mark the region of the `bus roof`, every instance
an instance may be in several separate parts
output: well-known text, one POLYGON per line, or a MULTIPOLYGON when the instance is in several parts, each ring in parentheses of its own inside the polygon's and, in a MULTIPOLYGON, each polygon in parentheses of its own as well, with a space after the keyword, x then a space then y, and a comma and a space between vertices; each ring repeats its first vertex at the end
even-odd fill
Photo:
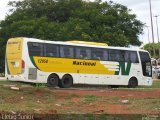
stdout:
MULTIPOLYGON (((33 38, 31 38, 23 37, 24 40, 28 42, 31 41, 29 42, 34 42, 47 43, 54 44, 69 45, 77 46, 92 47, 101 48, 116 49, 124 50, 135 51, 142 51, 146 52, 148 51, 138 48, 132 48, 122 47, 108 46, 107 44, 103 43, 92 42, 78 41, 80 42, 76 41, 65 41, 67 42, 61 41, 54 41, 44 40, 33 38)), ((13 37, 12 39, 14 39, 13 37)))
POLYGON ((108 44, 104 43, 93 42, 83 41, 73 40, 75 41, 66 41, 70 43, 81 44, 90 45, 103 46, 108 46, 108 44))

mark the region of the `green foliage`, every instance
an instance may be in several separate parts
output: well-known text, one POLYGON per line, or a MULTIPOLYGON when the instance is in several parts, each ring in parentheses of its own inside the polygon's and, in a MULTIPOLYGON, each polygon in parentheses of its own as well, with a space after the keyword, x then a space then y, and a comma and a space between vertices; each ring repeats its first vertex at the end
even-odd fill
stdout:
MULTIPOLYGON (((140 45, 141 43, 138 38, 138 34, 142 34, 143 29, 143 25, 140 21, 136 19, 136 15, 130 13, 130 11, 127 7, 120 4, 115 3, 111 2, 101 2, 101 0, 97 0, 94 2, 88 2, 81 0, 26 0, 17 2, 15 1, 9 2, 9 5, 14 8, 12 10, 11 8, 12 14, 6 16, 5 20, 0 21, 0 39, 4 44, 1 46, 5 46, 6 42, 9 38, 16 37, 30 37, 42 39, 58 41, 77 40, 103 42, 107 43, 111 46, 121 46, 136 45, 140 45)), ((4 60, 4 50, 2 54, 4 60)))
POLYGON ((152 50, 154 48, 155 49, 159 49, 160 47, 160 43, 148 43, 150 44, 146 44, 144 47, 144 49, 148 50, 152 50))
POLYGON ((159 57, 160 43, 148 43, 150 44, 146 44, 144 47, 144 49, 150 52, 150 53, 153 58, 159 58, 159 57))

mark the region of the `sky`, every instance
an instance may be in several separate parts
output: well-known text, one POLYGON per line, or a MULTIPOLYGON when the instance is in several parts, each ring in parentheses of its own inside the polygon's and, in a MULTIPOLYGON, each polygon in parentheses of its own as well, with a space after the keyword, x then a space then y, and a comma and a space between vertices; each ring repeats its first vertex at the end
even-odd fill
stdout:
MULTIPOLYGON (((148 41, 152 42, 152 35, 151 28, 150 15, 149 4, 149 0, 112 0, 113 2, 122 4, 123 5, 127 6, 128 9, 131 9, 131 13, 136 14, 137 18, 137 19, 146 24, 146 26, 148 26, 148 28, 146 27, 144 27, 144 34, 139 36, 140 41, 144 43, 145 44, 150 42, 148 41)), ((156 42, 158 41, 157 32, 156 18, 153 16, 158 15, 160 15, 160 0, 151 0, 152 9, 153 19, 154 36, 155 43, 156 42)), ((12 0, 0 0, 0 20, 4 20, 6 15, 9 14, 9 11, 10 7, 6 4, 10 1, 14 1, 12 0)), ((159 32, 160 35, 160 16, 158 17, 157 17, 159 32)), ((101 0, 104 1, 110 1, 108 0, 101 0)), ((90 1, 95 1, 93 0, 87 0, 90 1)), ((18 0, 13 0, 16 1, 20 1, 18 0)))

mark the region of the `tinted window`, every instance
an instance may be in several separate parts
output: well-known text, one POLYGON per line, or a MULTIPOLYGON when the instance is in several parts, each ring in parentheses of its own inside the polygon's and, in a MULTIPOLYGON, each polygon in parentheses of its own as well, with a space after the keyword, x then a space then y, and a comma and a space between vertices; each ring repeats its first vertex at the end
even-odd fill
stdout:
POLYGON ((43 56, 43 44, 41 43, 29 42, 28 45, 29 55, 32 56, 43 56))
POLYGON ((139 52, 140 54, 141 62, 150 62, 151 60, 149 54, 146 52, 139 52))
POLYGON ((132 63, 138 63, 138 59, 137 52, 131 51, 130 54, 130 59, 132 63))
POLYGON ((149 54, 146 52, 139 52, 140 54, 141 61, 143 74, 144 76, 148 76, 151 77, 152 76, 152 72, 151 61, 149 54))
POLYGON ((103 56, 104 54, 103 59, 104 61, 108 61, 109 59, 109 57, 108 50, 104 50, 103 56))
POLYGON ((125 58, 125 62, 127 62, 138 63, 139 61, 138 60, 138 56, 136 51, 125 51, 124 58, 125 58))
POLYGON ((60 55, 61 57, 70 58, 74 58, 74 48, 71 46, 60 46, 60 55))
POLYGON ((57 45, 49 44, 45 44, 45 56, 50 57, 59 57, 59 46, 57 45))
POLYGON ((131 60, 130 56, 130 54, 131 56, 130 51, 125 51, 124 58, 126 63, 127 62, 131 62, 131 60))
POLYGON ((124 61, 124 51, 118 50, 109 50, 109 60, 112 61, 124 61))
POLYGON ((90 48, 80 47, 76 47, 76 58, 79 59, 91 59, 91 49, 90 48))
POLYGON ((105 61, 108 60, 108 54, 107 50, 103 49, 100 49, 92 48, 92 59, 105 61))

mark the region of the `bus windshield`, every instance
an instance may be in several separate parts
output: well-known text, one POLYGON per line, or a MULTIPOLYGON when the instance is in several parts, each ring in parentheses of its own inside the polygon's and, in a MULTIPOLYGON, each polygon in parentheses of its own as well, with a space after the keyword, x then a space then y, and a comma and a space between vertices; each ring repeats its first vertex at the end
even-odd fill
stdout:
POLYGON ((149 54, 146 52, 138 52, 140 53, 140 57, 142 66, 143 75, 145 76, 152 77, 152 71, 151 60, 149 54))

